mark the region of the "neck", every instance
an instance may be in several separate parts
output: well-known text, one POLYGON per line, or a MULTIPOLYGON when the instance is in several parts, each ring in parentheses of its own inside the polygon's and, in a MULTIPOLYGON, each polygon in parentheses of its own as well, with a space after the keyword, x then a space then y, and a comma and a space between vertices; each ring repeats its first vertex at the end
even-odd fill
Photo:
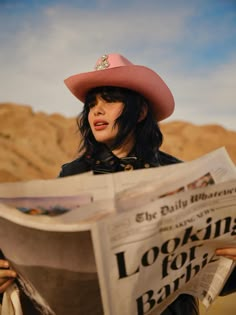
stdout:
POLYGON ((134 138, 130 135, 123 144, 119 147, 113 150, 112 151, 113 154, 119 158, 121 158, 125 157, 130 153, 134 146, 134 138))

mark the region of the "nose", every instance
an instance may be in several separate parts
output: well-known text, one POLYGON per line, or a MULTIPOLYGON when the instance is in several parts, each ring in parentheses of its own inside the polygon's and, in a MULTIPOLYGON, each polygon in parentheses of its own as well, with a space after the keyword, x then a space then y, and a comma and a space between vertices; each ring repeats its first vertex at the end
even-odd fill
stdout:
POLYGON ((95 116, 99 115, 103 115, 105 112, 104 102, 101 100, 97 100, 96 104, 93 108, 93 111, 95 116))

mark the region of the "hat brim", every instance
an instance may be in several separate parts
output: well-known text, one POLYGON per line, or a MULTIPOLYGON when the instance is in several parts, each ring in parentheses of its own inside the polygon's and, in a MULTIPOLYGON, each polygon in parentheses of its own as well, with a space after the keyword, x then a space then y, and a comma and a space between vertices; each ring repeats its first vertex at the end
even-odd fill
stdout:
POLYGON ((69 89, 81 102, 85 101, 86 94, 93 88, 103 86, 113 86, 127 88, 136 91, 145 97, 150 103, 154 115, 157 121, 160 121, 170 116, 174 110, 174 99, 171 92, 159 75, 150 69, 144 66, 134 65, 123 66, 89 72, 78 74, 71 76, 64 81, 66 85, 69 89))

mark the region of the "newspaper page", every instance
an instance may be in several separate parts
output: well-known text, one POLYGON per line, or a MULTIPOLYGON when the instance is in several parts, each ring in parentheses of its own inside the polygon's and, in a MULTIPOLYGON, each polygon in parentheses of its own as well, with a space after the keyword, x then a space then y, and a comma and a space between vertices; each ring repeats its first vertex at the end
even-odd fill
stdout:
MULTIPOLYGON (((56 217, 32 215, 29 215, 8 206, 0 205, 0 246, 4 254, 10 262, 11 266, 18 273, 17 283, 20 289, 31 302, 33 308, 37 310, 36 314, 50 315, 55 314, 60 315, 69 314, 73 315, 82 314, 95 314, 99 315, 103 314, 101 298, 96 265, 91 237, 91 222, 86 221, 76 223, 76 209, 56 217), (62 223, 59 217, 66 216, 69 223, 62 223), (71 212, 72 216, 70 221, 68 217, 71 212)), ((34 315, 35 313, 28 312, 27 303, 22 305, 24 314, 34 315)), ((91 204, 81 207, 82 211, 90 210, 91 204)), ((99 203, 94 203, 99 208, 99 203)), ((106 203, 108 208, 111 205, 106 203)))
POLYGON ((203 167, 210 171, 213 169, 218 169, 219 175, 215 174, 217 182, 220 180, 228 180, 231 172, 235 175, 235 166, 224 147, 221 147, 196 159, 187 162, 158 167, 159 168, 151 168, 138 170, 129 172, 129 174, 127 177, 127 172, 120 172, 112 175, 114 181, 115 193, 123 192, 122 193, 123 196, 125 190, 128 189, 137 187, 140 193, 139 187, 142 187, 143 196, 150 189, 150 185, 147 186, 147 184, 154 184, 161 183, 160 187, 164 187, 165 190, 166 185, 162 185, 163 180, 167 181, 168 185, 172 183, 173 179, 180 176, 182 171, 185 177, 190 178, 193 170, 199 171, 203 167))
MULTIPOLYGON (((132 211, 136 208, 141 210, 143 197, 149 196, 145 202, 150 203, 156 202, 161 194, 157 185, 153 190, 153 184, 163 183, 166 179, 165 188, 161 193, 163 195, 170 193, 177 184, 181 186, 186 185, 186 180, 195 182, 197 177, 192 172, 195 167, 195 174, 201 174, 210 173, 215 182, 232 179, 235 175, 235 168, 223 148, 191 162, 151 169, 94 176, 90 173, 51 180, 37 180, 26 182, 0 184, 0 238, 0 247, 18 274, 18 284, 27 296, 33 301, 34 307, 38 309, 40 314, 104 314, 101 301, 101 294, 105 296, 110 287, 104 288, 103 283, 107 281, 103 276, 105 262, 97 257, 95 264, 94 247, 98 253, 101 247, 101 253, 108 251, 102 258, 109 257, 110 245, 106 249, 103 243, 102 234, 92 240, 91 231, 94 225, 105 217, 111 216, 116 213, 132 211), (128 203, 130 197, 133 201, 128 203), (99 289, 98 274, 100 283, 99 289), (138 203, 134 203, 137 198, 138 203)), ((108 308, 105 301, 104 310, 108 308)), ((184 211, 189 211, 187 206, 184 211)))
POLYGON ((103 314, 97 271, 94 256, 90 230, 92 222, 114 210, 112 200, 114 195, 112 178, 106 175, 101 182, 99 176, 90 176, 90 174, 50 180, 38 180, 25 182, 0 184, 0 243, 0 247, 13 268, 18 274, 17 285, 31 303, 36 314, 28 310, 28 302, 22 306, 25 315, 42 314, 69 314, 73 315, 82 314, 103 314), (106 199, 105 204, 102 199, 106 199))
POLYGON ((220 148, 201 157, 192 161, 170 166, 161 167, 158 171, 153 173, 153 177, 147 179, 144 173, 139 172, 139 180, 131 184, 132 178, 129 178, 128 185, 124 178, 124 174, 118 174, 116 178, 115 187, 117 208, 120 211, 131 209, 146 203, 147 200, 160 198, 169 195, 188 190, 215 184, 236 178, 236 168, 232 161, 229 157, 225 148, 220 148))
POLYGON ((181 293, 191 294, 199 298, 207 308, 212 303, 222 288, 233 267, 232 260, 215 256, 215 249, 230 246, 236 246, 236 180, 196 189, 167 196, 163 198, 149 201, 146 198, 146 204, 131 210, 103 219, 94 226, 93 233, 98 270, 104 304, 104 313, 115 315, 121 314, 125 315, 134 314, 140 315, 149 314, 159 314, 181 293))
POLYGON ((22 197, 33 198, 39 197, 42 202, 42 198, 49 197, 57 197, 54 199, 64 198, 65 196, 70 197, 66 200, 72 199, 73 197, 82 199, 82 204, 86 204, 98 200, 113 198, 114 197, 113 184, 113 180, 111 176, 102 175, 102 181, 99 176, 89 176, 90 172, 83 174, 59 178, 54 179, 42 180, 34 180, 18 182, 9 183, 0 183, 0 198, 22 197))

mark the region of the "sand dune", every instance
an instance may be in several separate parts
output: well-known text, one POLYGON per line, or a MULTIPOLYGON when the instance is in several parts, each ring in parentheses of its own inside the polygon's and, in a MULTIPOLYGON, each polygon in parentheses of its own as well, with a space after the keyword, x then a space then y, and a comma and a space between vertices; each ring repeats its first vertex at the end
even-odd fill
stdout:
MULTIPOLYGON (((37 178, 52 178, 56 177, 60 170, 60 166, 76 157, 79 144, 79 136, 75 118, 66 118, 58 114, 48 115, 44 113, 36 113, 28 106, 13 104, 0 104, 0 182, 27 180, 37 178)), ((236 163, 236 132, 225 129, 218 125, 208 125, 198 126, 187 122, 175 121, 176 122, 163 123, 160 125, 164 136, 163 150, 184 160, 190 160, 198 157, 221 146, 225 146, 233 161, 236 163)))

